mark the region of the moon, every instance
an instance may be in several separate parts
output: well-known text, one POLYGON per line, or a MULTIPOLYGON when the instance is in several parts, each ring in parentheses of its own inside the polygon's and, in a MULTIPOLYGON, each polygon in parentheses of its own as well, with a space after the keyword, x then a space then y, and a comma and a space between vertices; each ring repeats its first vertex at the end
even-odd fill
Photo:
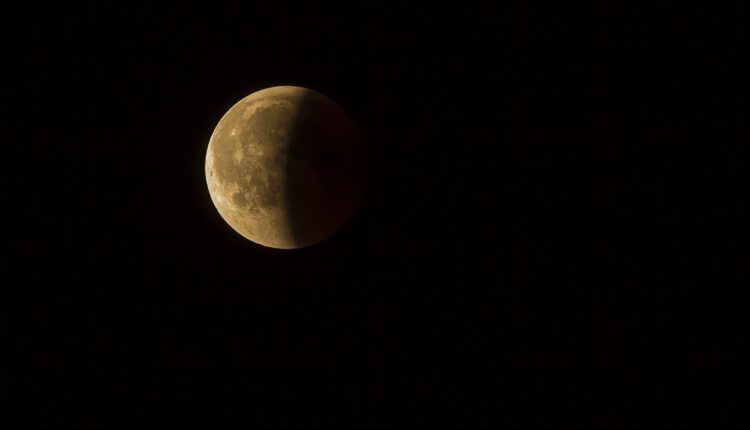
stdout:
POLYGON ((277 249, 296 249, 316 244, 332 236, 343 227, 356 211, 365 193, 366 181, 366 146, 357 126, 347 112, 327 96, 307 88, 292 86, 278 86, 257 91, 239 101, 224 114, 212 133, 206 153, 205 172, 210 197, 222 218, 239 234, 257 244, 277 249))

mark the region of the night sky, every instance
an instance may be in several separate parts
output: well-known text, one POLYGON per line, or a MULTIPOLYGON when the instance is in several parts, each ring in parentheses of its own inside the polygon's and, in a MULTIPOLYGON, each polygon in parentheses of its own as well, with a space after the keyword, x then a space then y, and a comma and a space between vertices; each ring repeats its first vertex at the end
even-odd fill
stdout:
POLYGON ((747 108, 745 12, 655 4, 639 11, 622 2, 542 7, 521 2, 393 7, 374 2, 330 2, 302 5, 250 2, 155 5, 9 6, 3 15, 3 119, 10 176, 5 183, 11 258, 5 259, 3 347, 12 361, 3 367, 3 405, 23 424, 5 428, 399 429, 592 428, 679 428, 696 423, 721 429, 739 428, 739 349, 748 346, 742 292, 749 284, 747 171, 750 157, 747 108), (273 85, 301 85, 327 94, 351 114, 368 142, 369 188, 360 211, 336 236, 315 246, 291 252, 264 248, 242 238, 222 220, 209 198, 204 175, 205 151, 214 126, 236 100, 273 85))

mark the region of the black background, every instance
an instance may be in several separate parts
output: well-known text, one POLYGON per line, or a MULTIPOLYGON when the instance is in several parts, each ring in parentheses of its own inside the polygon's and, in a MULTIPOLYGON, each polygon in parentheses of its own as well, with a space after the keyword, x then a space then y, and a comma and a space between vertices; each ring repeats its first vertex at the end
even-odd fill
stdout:
POLYGON ((274 1, 159 5, 10 6, 4 15, 4 128, 8 131, 6 211, 19 219, 8 224, 12 258, 6 262, 4 341, 14 359, 4 368, 4 403, 25 428, 210 428, 214 429, 555 428, 683 428, 688 423, 740 429, 739 348, 747 346, 741 290, 748 286, 748 191, 744 181, 749 158, 742 26, 746 12, 660 3, 638 10, 621 1, 544 7, 515 2, 498 5, 465 3, 409 7, 349 2, 297 5, 274 1), (370 170, 368 195, 359 213, 338 235, 316 246, 291 252, 261 248, 238 236, 222 221, 208 197, 203 167, 206 146, 214 126, 230 106, 249 93, 274 85, 301 85, 327 94, 351 112, 367 139, 370 170))

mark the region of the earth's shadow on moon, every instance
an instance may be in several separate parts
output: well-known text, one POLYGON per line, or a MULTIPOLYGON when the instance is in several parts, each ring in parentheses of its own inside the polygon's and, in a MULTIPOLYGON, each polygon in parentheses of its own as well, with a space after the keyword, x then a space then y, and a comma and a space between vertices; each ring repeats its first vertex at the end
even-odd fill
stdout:
POLYGON ((359 209, 365 194, 367 183, 367 158, 366 143, 359 128, 345 109, 325 95, 308 89, 299 103, 299 107, 292 121, 289 152, 286 158, 286 172, 284 184, 287 222, 294 242, 302 249, 331 239, 336 233, 345 228, 359 209))

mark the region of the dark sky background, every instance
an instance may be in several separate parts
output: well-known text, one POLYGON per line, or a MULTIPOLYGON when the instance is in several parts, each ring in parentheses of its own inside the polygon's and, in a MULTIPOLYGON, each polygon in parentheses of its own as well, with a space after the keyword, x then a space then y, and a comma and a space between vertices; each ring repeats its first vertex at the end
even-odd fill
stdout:
POLYGON ((274 1, 171 5, 9 6, 3 16, 3 128, 10 131, 6 212, 10 214, 11 259, 6 260, 4 340, 12 359, 4 368, 3 404, 23 421, 12 428, 394 429, 595 428, 679 428, 696 423, 724 429, 739 428, 739 348, 747 347, 742 290, 748 287, 748 123, 744 39, 746 12, 655 4, 637 11, 623 1, 544 7, 518 2, 412 7, 334 1, 303 6, 274 1), (301 85, 327 94, 350 112, 368 141, 369 191, 360 211, 340 233, 322 244, 293 252, 262 248, 240 237, 223 222, 208 196, 203 167, 208 138, 223 113, 243 96, 272 85, 301 85))

